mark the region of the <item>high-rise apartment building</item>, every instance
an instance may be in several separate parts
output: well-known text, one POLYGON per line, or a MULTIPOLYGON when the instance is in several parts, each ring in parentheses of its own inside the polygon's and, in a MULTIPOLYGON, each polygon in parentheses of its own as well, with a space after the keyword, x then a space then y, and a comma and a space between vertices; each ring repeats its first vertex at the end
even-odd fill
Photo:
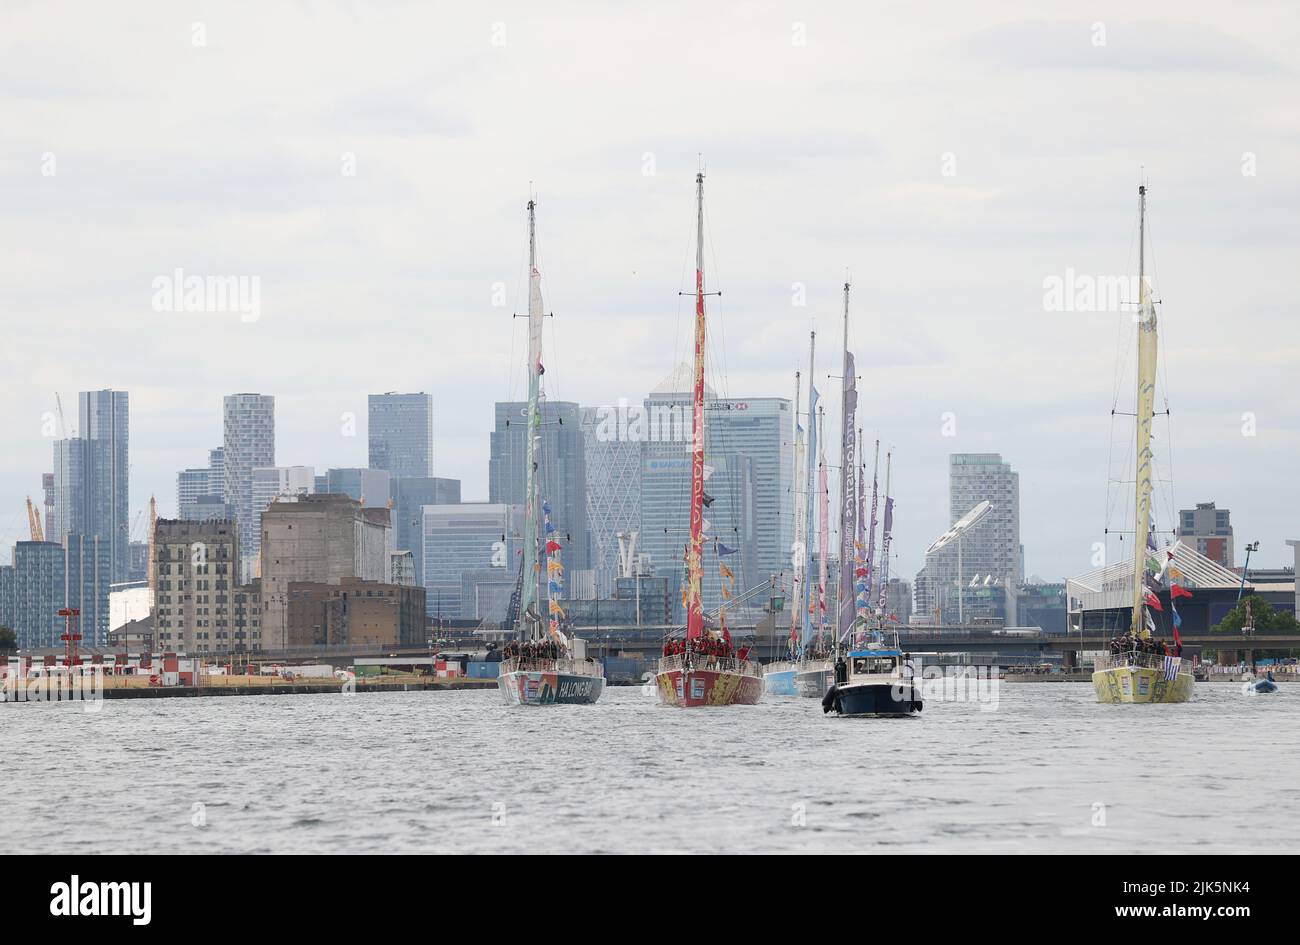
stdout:
POLYGON ((1229 509, 1217 509, 1215 502, 1196 503, 1195 509, 1180 510, 1176 537, 1207 557, 1229 569, 1234 567, 1235 557, 1234 540, 1229 509))
POLYGON ((274 396, 255 393, 242 393, 226 396, 223 403, 223 460, 225 501, 230 504, 238 523, 244 580, 251 576, 260 545, 260 524, 253 500, 253 469, 275 466, 275 451, 274 396))
POLYGON ((89 493, 91 508, 91 526, 83 534, 100 536, 107 541, 113 581, 125 581, 129 570, 129 397, 127 391, 105 390, 81 392, 79 397, 80 417, 79 436, 94 445, 89 455, 91 482, 89 493))
POLYGON ((369 469, 388 471, 392 477, 429 477, 433 475, 433 404, 431 395, 422 393, 391 393, 371 394, 368 398, 368 425, 369 469))
POLYGON ((960 538, 927 557, 922 571, 917 574, 914 595, 917 615, 923 620, 931 620, 937 608, 943 622, 948 625, 968 616, 957 590, 985 588, 980 594, 987 596, 989 587, 1002 588, 1008 620, 1014 621, 1017 589, 1022 579, 1022 550, 1020 539, 1018 474, 996 453, 951 454, 949 461, 949 522, 953 525, 982 501, 991 502, 991 511, 960 538))

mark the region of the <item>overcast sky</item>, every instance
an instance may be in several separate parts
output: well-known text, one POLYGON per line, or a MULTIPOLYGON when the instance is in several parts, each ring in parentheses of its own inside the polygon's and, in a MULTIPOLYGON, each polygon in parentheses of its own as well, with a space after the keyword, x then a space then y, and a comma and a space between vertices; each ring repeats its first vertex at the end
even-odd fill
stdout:
POLYGON ((221 442, 221 395, 252 390, 276 395, 278 464, 365 466, 367 392, 425 390, 436 397, 436 474, 462 478, 466 499, 484 498, 493 401, 519 396, 525 254, 524 203, 536 189, 549 324, 547 367, 551 396, 595 405, 640 400, 689 350, 687 290, 697 154, 707 169, 710 285, 723 290, 710 383, 731 396, 791 396, 812 326, 820 332, 819 387, 835 389, 840 287, 847 269, 854 283, 852 342, 860 363, 863 423, 895 450, 897 571, 910 578, 947 520, 947 454, 997 450, 1019 471, 1027 571, 1052 580, 1085 570, 1105 524, 1112 393, 1128 312, 1046 312, 1044 280, 1136 271, 1136 184, 1146 168, 1172 432, 1175 506, 1211 500, 1231 509, 1239 546, 1258 538, 1260 566, 1291 560, 1283 539, 1298 537, 1300 319, 1296 315, 1300 147, 1299 14, 1292 3, 671 4, 187 3, 6 3, 0 9, 0 311, 4 319, 0 561, 26 532, 24 496, 38 497, 52 449, 43 421, 58 389, 72 414, 77 391, 111 386, 131 392, 132 519, 155 493, 163 515, 175 513, 175 475, 221 442), (258 277, 261 316, 155 311, 153 280, 180 268, 190 275, 258 277))

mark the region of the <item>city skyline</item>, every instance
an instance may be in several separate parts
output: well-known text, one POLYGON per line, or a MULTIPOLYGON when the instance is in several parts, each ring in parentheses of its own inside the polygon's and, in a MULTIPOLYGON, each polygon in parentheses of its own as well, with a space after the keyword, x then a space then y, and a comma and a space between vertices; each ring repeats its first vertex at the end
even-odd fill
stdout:
MULTIPOLYGON (((866 439, 895 449, 897 575, 915 574, 925 546, 946 528, 945 457, 954 452, 1000 452, 1021 474, 1026 571, 1053 580, 1086 570, 1105 523, 1114 340, 1126 312, 1047 312, 1045 281, 1080 274, 1131 276, 1136 183, 1146 168, 1173 427, 1176 507, 1212 500, 1231 508, 1240 542, 1261 540, 1260 563, 1286 562, 1291 495, 1255 482, 1283 482, 1300 442, 1300 409, 1279 395, 1300 352, 1287 289, 1271 274, 1288 271, 1300 194, 1285 172, 1297 158, 1285 83, 1298 27, 1254 10, 1200 10, 1198 23, 1174 22, 1182 6, 1157 3, 1140 23, 1123 5, 1104 3, 1082 20, 952 11, 938 23, 918 11, 894 10, 890 43, 875 35, 869 14, 848 9, 792 23, 784 12, 698 13, 681 75, 624 41, 635 28, 669 43, 668 18, 637 13, 633 24, 540 19, 506 6, 504 46, 493 45, 492 22, 454 13, 436 23, 414 10, 383 20, 387 54, 363 56, 357 72, 338 77, 324 49, 306 48, 293 76, 271 63, 275 32, 236 12, 207 21, 207 46, 193 46, 187 25, 158 19, 129 34, 104 11, 87 11, 81 43, 129 42, 138 54, 114 68, 40 41, 12 51, 0 87, 16 116, 0 179, 8 207, 0 238, 17 248, 0 304, 21 313, 7 362, 12 392, 0 472, 2 556, 24 535, 23 502, 50 469, 51 351, 59 351, 59 390, 119 389, 131 392, 131 521, 154 494, 169 514, 178 470, 196 467, 220 436, 220 398, 244 389, 276 395, 277 462, 343 469, 367 463, 366 396, 386 389, 427 391, 439 416, 433 475, 462 481, 466 500, 485 499, 493 404, 520 398, 522 210, 534 181, 548 318, 547 375, 553 397, 592 406, 639 400, 681 359, 680 274, 688 242, 692 175, 702 159, 708 174, 709 283, 726 293, 712 326, 727 396, 789 397, 811 326, 819 331, 818 387, 834 389, 839 287, 847 268, 855 285, 852 331, 866 439), (153 280, 176 271, 260 278, 258 317, 155 309, 153 280), (286 121, 266 125, 222 107, 216 90, 231 82, 276 88, 286 121), (609 91, 541 66, 575 48, 630 77, 609 91), (1258 348, 1251 370, 1211 385, 1243 336, 1258 348), (513 97, 521 74, 533 75, 538 102, 568 102, 529 115, 513 97), (1007 124, 1006 99, 1036 116, 1034 135, 1007 124), (868 55, 890 79, 865 85, 850 65, 868 55), (175 354, 200 352, 221 369, 194 369, 175 354), (521 134, 543 137, 548 149, 512 148, 521 134), (960 82, 964 109, 936 106, 960 82), (382 345, 382 377, 359 348, 382 345), (171 94, 156 91, 160 71, 173 76, 171 94), (611 114, 593 137, 589 114, 611 114)), ((327 37, 382 28, 367 15, 322 11, 316 27, 327 37)), ((6 15, 38 35, 47 14, 31 8, 6 15)))

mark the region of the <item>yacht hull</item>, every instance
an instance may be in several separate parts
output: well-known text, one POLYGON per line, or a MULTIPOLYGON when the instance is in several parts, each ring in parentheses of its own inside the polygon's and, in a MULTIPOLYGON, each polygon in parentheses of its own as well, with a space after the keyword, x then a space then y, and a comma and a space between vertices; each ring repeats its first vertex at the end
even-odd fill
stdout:
POLYGON ((806 698, 821 699, 833 683, 834 669, 828 663, 824 667, 799 670, 795 674, 795 686, 799 694, 806 698))
POLYGON ((1187 702, 1193 694, 1194 680, 1190 673, 1180 671, 1171 681, 1162 670, 1143 666, 1116 666, 1094 672, 1092 678, 1095 691, 1099 702, 1108 704, 1175 703, 1187 702))
POLYGON ((738 705, 753 705, 758 703, 763 693, 763 681, 757 676, 728 671, 694 668, 690 669, 673 669, 659 672, 656 677, 660 701, 664 705, 683 707, 738 705))
POLYGON ((507 704, 514 705, 591 704, 598 700, 605 686, 605 679, 601 676, 556 672, 517 670, 498 676, 498 688, 507 704))
POLYGON ((763 680, 765 694, 776 696, 798 696, 799 692, 795 683, 796 670, 791 669, 765 673, 763 680))
POLYGON ((921 712, 923 705, 920 694, 911 683, 881 683, 843 684, 828 692, 823 701, 823 707, 826 712, 834 711, 843 716, 866 716, 885 717, 908 716, 921 712))

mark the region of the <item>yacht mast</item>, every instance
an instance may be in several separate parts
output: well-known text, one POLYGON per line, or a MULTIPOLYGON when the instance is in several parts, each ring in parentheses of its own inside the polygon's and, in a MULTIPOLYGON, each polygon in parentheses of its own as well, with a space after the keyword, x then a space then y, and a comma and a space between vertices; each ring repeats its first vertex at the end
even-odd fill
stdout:
POLYGON ((540 400, 540 381, 542 372, 542 342, 543 310, 540 275, 536 263, 535 201, 530 199, 527 205, 528 215, 529 241, 528 380, 528 396, 526 426, 525 513, 520 616, 521 629, 527 629, 530 624, 539 629, 542 619, 537 608, 540 576, 538 545, 541 510, 538 498, 537 470, 539 458, 541 411, 540 400))
POLYGON ((1149 636, 1144 617, 1145 577, 1151 526, 1151 502, 1153 482, 1151 439, 1157 359, 1157 321, 1145 268, 1145 233, 1146 185, 1139 185, 1140 228, 1139 241, 1139 309, 1136 415, 1136 485, 1132 629, 1134 635, 1149 636))
POLYGON ((696 303, 694 353, 693 416, 693 436, 691 480, 690 535, 687 557, 687 639, 694 639, 702 636, 704 625, 701 591, 703 539, 702 532, 703 510, 705 433, 704 418, 704 378, 706 327, 704 300, 703 230, 703 188, 704 176, 701 171, 697 176, 697 210, 696 303))

